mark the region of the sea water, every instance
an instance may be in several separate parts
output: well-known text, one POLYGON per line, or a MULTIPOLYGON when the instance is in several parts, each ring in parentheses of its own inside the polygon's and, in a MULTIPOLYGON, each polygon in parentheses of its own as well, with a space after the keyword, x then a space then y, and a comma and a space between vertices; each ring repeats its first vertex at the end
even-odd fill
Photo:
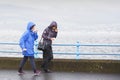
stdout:
MULTIPOLYGON (((120 5, 120 1, 118 0, 99 0, 101 1, 95 0, 50 0, 52 1, 44 0, 22 0, 18 1, 14 0, 8 1, 10 0, 5 0, 0 2, 0 42, 19 42, 19 40, 21 36, 26 29, 27 23, 30 21, 34 21, 32 22, 36 23, 36 27, 38 30, 39 40, 44 29, 54 20, 58 23, 58 28, 59 30, 58 35, 55 41, 53 41, 53 44, 76 44, 77 41, 81 44, 120 44, 120 36, 119 38, 120 32, 120 8, 119 10, 120 5)), ((80 47, 80 52, 83 53, 118 53, 120 52, 120 48, 118 47, 101 47, 80 47)), ((120 59, 120 56, 116 55, 110 56, 105 56, 97 55, 99 56, 89 55, 80 55, 79 58, 82 59, 120 59)), ((66 53, 71 52, 76 52, 76 47, 64 47, 54 46, 53 49, 54 52, 64 52, 66 53)), ((20 47, 16 46, 0 45, 0 49, 3 50, 10 50, 21 51, 20 47)), ((16 57, 20 57, 23 55, 19 53, 0 53, 1 58, 2 56, 6 56, 11 57, 9 56, 16 57)), ((72 56, 68 55, 59 55, 61 54, 53 56, 56 58, 70 58, 75 59, 76 55, 72 56)), ((39 57, 43 58, 42 57, 42 51, 39 57)))

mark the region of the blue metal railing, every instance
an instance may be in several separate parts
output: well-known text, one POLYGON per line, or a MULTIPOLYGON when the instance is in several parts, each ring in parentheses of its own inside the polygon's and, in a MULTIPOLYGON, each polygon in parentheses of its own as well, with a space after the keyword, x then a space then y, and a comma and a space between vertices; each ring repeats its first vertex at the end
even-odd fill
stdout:
MULTIPOLYGON (((72 46, 76 47, 76 51, 74 52, 54 52, 54 54, 68 55, 76 55, 76 59, 80 59, 80 55, 116 55, 120 56, 120 53, 84 53, 80 52, 80 47, 84 46, 85 47, 120 47, 120 44, 81 44, 78 42, 75 44, 53 44, 53 46, 71 46, 72 48, 72 46)), ((0 50, 0 53, 22 53, 20 51, 6 50, 0 50)), ((0 42, 0 45, 14 45, 14 46, 19 44, 16 42, 0 42)), ((36 49, 38 45, 36 41, 35 43, 35 54, 41 53, 37 50, 38 49, 36 49)))

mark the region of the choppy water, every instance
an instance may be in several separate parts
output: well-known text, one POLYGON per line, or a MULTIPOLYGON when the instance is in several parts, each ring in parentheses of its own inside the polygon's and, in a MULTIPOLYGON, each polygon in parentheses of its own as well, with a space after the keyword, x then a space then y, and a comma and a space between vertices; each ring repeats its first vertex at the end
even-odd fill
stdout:
MULTIPOLYGON (((31 21, 35 22, 37 27, 39 31, 39 36, 41 36, 41 34, 44 29, 44 28, 48 26, 52 20, 54 20, 58 22, 58 26, 59 32, 58 36, 54 43, 75 43, 78 41, 82 44, 119 44, 120 42, 120 22, 120 1, 118 0, 99 0, 101 1, 95 0, 49 0, 51 1, 45 0, 20 0, 18 1, 14 0, 8 1, 10 0, 3 0, 5 1, 0 1, 0 42, 18 42, 20 37, 25 30, 28 22, 31 21)), ((120 48, 88 48, 84 47, 79 50, 82 52, 98 52, 103 53, 101 52, 108 53, 119 53, 120 49, 120 48)), ((81 56, 81 58, 96 59, 120 59, 120 57, 118 56, 81 56)), ((54 51, 64 51, 66 52, 71 51, 69 52, 75 51, 75 49, 67 47, 58 47, 54 48, 54 51)), ((15 46, 10 47, 4 46, 6 47, 0 46, 1 49, 6 50, 6 49, 13 50, 17 50, 21 51, 19 47, 13 47, 15 46)), ((13 54, 15 55, 7 54, 1 54, 0 56, 11 56, 18 57, 22 55, 20 54, 13 54)), ((63 58, 74 58, 77 56, 60 56, 63 58)), ((61 57, 57 55, 56 58, 57 58, 61 57)))

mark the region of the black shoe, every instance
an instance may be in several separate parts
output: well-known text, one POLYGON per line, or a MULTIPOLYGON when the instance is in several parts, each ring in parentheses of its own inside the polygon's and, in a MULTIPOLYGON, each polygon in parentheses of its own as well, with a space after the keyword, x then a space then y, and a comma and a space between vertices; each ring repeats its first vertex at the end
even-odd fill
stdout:
POLYGON ((52 73, 52 71, 48 69, 43 71, 47 73, 52 73))
POLYGON ((18 71, 18 74, 21 75, 25 74, 26 73, 22 71, 18 71))

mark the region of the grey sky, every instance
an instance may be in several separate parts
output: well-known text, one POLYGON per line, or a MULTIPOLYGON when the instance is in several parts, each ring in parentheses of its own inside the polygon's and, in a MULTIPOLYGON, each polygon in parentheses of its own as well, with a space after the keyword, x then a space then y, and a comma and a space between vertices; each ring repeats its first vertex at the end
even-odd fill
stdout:
POLYGON ((86 29, 86 27, 91 27, 96 26, 96 27, 105 25, 108 26, 118 26, 120 21, 120 0, 0 0, 0 25, 1 25, 0 27, 4 25, 5 28, 7 28, 9 24, 10 26, 15 28, 16 27, 23 26, 29 21, 33 21, 39 25, 37 26, 48 26, 49 24, 52 20, 56 20, 62 28, 64 30, 70 29, 70 28, 74 27, 75 31, 76 30, 86 29))

